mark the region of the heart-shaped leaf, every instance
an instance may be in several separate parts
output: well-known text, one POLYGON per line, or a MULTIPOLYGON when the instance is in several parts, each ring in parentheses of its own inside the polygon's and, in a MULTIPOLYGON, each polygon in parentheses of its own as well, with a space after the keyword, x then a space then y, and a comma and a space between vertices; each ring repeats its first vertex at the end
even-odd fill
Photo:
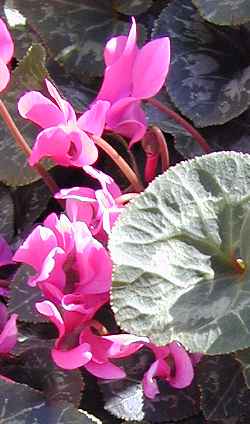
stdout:
MULTIPOLYGON (((34 90, 42 90, 44 78, 48 76, 45 66, 45 52, 42 46, 35 44, 29 50, 24 58, 12 74, 10 83, 2 98, 16 124, 30 146, 32 146, 37 132, 34 125, 29 123, 18 114, 17 107, 17 101, 25 91, 34 90)), ((8 185, 15 186, 25 185, 34 181, 40 179, 40 175, 30 168, 27 162, 27 158, 16 144, 9 132, 5 124, 1 122, 0 135, 0 181, 6 182, 8 185)), ((50 165, 46 167, 51 167, 51 163, 50 165)))
POLYGON ((250 389, 250 349, 248 348, 249 349, 242 350, 238 352, 236 352, 236 359, 241 363, 242 367, 243 375, 244 375, 246 384, 249 389, 250 389))
POLYGON ((10 300, 8 305, 9 307, 8 309, 10 313, 17 313, 21 321, 35 323, 46 322, 47 320, 43 315, 39 314, 35 307, 35 303, 42 300, 42 295, 40 291, 37 287, 30 287, 27 283, 29 276, 34 274, 33 269, 27 265, 22 264, 17 271, 12 282, 10 287, 11 291, 10 300))
POLYGON ((248 421, 240 420, 241 417, 249 417, 250 411, 250 391, 245 384, 240 365, 231 355, 205 357, 199 366, 199 370, 197 373, 197 377, 201 392, 201 408, 205 416, 209 423, 219 420, 229 420, 229 422, 247 424, 248 421))
POLYGON ((50 349, 46 347, 39 346, 28 349, 20 355, 17 361, 16 367, 13 371, 13 375, 8 375, 8 377, 14 379, 20 383, 26 384, 43 392, 49 405, 53 405, 60 401, 64 401, 72 403, 78 407, 81 399, 81 393, 83 389, 83 379, 79 370, 68 370, 66 371, 56 366, 52 359, 50 349))
POLYGON ((35 4, 33 0, 15 0, 15 6, 28 20, 28 21, 41 37, 51 53, 53 58, 61 63, 69 73, 75 74, 79 78, 84 78, 86 74, 92 76, 101 75, 103 70, 103 48, 106 41, 111 37, 120 34, 127 34, 128 24, 120 19, 114 11, 112 0, 76 0, 68 0, 66 3, 59 0, 49 0, 51 1, 36 0, 35 4))
POLYGON ((114 2, 114 6, 116 10, 120 13, 122 13, 128 15, 133 15, 135 16, 145 12, 152 6, 152 0, 115 0, 114 2))
POLYGON ((236 28, 222 28, 213 26, 204 21, 190 0, 173 0, 168 7, 162 11, 153 31, 153 38, 169 35, 171 42, 171 52, 172 56, 170 70, 167 80, 167 89, 172 99, 179 110, 199 127, 222 124, 239 115, 248 108, 250 101, 249 81, 250 77, 250 68, 248 58, 248 54, 250 43, 249 28, 244 27, 236 28))
POLYGON ((14 205, 12 197, 10 192, 8 188, 3 185, 0 185, 0 235, 2 236, 9 242, 11 241, 14 234, 14 205))
POLYGON ((101 424, 101 421, 85 412, 74 408, 72 404, 65 402, 58 402, 58 404, 54 406, 49 406, 46 402, 41 392, 32 389, 26 385, 8 382, 1 379, 0 382, 0 390, 1 394, 0 399, 0 424, 22 424, 26 423, 47 424, 101 424))
POLYGON ((203 18, 212 23, 219 25, 239 25, 244 23, 250 21, 250 4, 248 0, 233 0, 233 2, 230 0, 192 0, 193 4, 198 8, 203 18))
POLYGON ((245 348, 250 346, 249 318, 250 302, 249 298, 250 286, 249 263, 241 260, 241 254, 245 259, 249 254, 243 248, 241 228, 249 211, 250 205, 250 156, 232 152, 220 152, 200 157, 173 167, 159 177, 139 196, 126 208, 114 228, 109 245, 115 266, 113 275, 112 306, 118 322, 124 330, 140 335, 149 336, 153 342, 163 345, 177 339, 193 352, 226 353, 245 348))

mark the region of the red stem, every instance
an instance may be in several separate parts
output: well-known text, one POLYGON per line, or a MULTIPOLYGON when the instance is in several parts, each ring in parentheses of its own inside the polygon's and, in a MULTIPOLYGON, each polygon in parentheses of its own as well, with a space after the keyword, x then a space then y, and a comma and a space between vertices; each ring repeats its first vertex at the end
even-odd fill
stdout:
POLYGON ((161 130, 157 126, 153 126, 151 129, 155 136, 156 137, 159 148, 161 159, 162 172, 164 172, 169 168, 170 164, 168 147, 164 136, 161 130))
POLYGON ((172 110, 166 106, 161 102, 155 98, 149 98, 147 101, 154 106, 171 118, 172 118, 186 130, 186 131, 190 133, 200 146, 206 154, 211 152, 211 148, 203 137, 193 126, 177 113, 172 110))
POLYGON ((144 189, 138 177, 135 173, 127 163, 110 144, 100 137, 95 136, 93 135, 92 137, 96 145, 98 146, 107 153, 120 169, 126 177, 133 187, 134 191, 139 192, 143 191, 144 189))

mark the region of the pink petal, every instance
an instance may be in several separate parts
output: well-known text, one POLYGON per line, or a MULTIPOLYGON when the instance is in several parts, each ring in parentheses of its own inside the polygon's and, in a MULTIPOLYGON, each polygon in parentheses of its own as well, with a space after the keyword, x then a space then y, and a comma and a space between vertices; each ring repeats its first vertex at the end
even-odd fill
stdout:
POLYGON ((10 34, 5 23, 4 23, 2 19, 0 19, 0 57, 2 61, 6 64, 10 61, 13 55, 14 51, 14 45, 10 34))
POLYGON ((125 49, 128 37, 121 35, 123 36, 119 36, 111 38, 106 44, 104 51, 104 55, 105 65, 108 66, 112 65, 115 62, 119 59, 125 49))
POLYGON ((23 262, 33 267, 36 271, 40 271, 41 268, 45 259, 49 253, 57 244, 57 242, 54 234, 51 230, 40 225, 38 225, 19 248, 13 257, 13 260, 17 262, 23 262), (34 252, 38 252, 39 248, 39 254, 34 254, 34 252))
POLYGON ((5 354, 11 351, 11 349, 15 346, 17 338, 17 327, 16 322, 18 315, 16 314, 12 314, 8 321, 6 323, 3 330, 0 335, 0 354, 5 354))
POLYGON ((170 352, 175 362, 175 375, 169 379, 169 382, 173 387, 181 389, 190 385, 192 381, 194 376, 193 365, 189 355, 181 345, 176 342, 174 342, 169 345, 170 352))
MULTIPOLYGON (((63 113, 65 122, 69 121, 76 122, 76 116, 74 110, 70 104, 70 103, 64 100, 60 95, 58 91, 54 85, 47 79, 45 79, 45 81, 48 91, 50 95, 56 102, 58 106, 63 113)), ((50 125, 53 126, 57 124, 55 124, 50 125)))
POLYGON ((127 376, 125 373, 122 369, 115 365, 110 362, 103 363, 101 364, 93 362, 95 361, 91 361, 86 364, 85 363, 85 368, 93 375, 99 378, 106 379, 121 379, 127 376))
POLYGON ((140 101, 132 97, 126 97, 117 102, 113 104, 109 111, 107 115, 107 121, 106 123, 108 127, 122 135, 131 139, 129 147, 136 142, 142 139, 145 134, 147 126, 146 117, 140 105, 140 101))
POLYGON ((124 39, 110 40, 107 46, 108 51, 104 55, 107 60, 112 64, 106 67, 103 83, 96 100, 105 100, 113 102, 123 97, 127 97, 131 94, 132 84, 132 69, 138 50, 136 43, 136 24, 134 18, 132 18, 132 24, 125 46, 124 43, 124 39), (120 54, 117 54, 118 50, 120 54))
POLYGON ((69 217, 72 221, 83 221, 89 226, 92 220, 96 213, 96 206, 95 191, 92 189, 84 187, 75 187, 68 189, 63 189, 54 196, 55 198, 66 199, 66 212, 69 217))
POLYGON ((148 338, 144 337, 140 337, 130 334, 120 334, 116 335, 104 336, 102 337, 107 340, 112 342, 112 344, 109 349, 108 352, 108 356, 112 358, 123 358, 129 356, 134 353, 141 349, 144 345, 148 343, 148 338))
POLYGON ((37 302, 35 305, 38 312, 47 317, 48 317, 57 328, 59 333, 59 337, 63 337, 65 333, 65 327, 62 316, 61 317, 60 313, 55 305, 51 302, 46 300, 47 301, 37 302))
POLYGON ((28 284, 31 286, 35 286, 39 283, 39 287, 42 291, 42 286, 43 282, 48 282, 55 285, 57 287, 62 290, 64 287, 66 278, 63 266, 66 260, 67 256, 63 250, 59 247, 56 247, 49 252, 42 265, 42 266, 36 275, 30 278, 28 284))
POLYGON ((9 246, 2 236, 0 236, 0 266, 9 265, 7 264, 12 264, 12 258, 13 254, 9 246))
POLYGON ((83 317, 86 321, 92 318, 100 307, 109 301, 109 293, 93 294, 79 294, 68 294, 63 296, 62 303, 62 307, 66 310, 74 312, 78 312, 82 314, 83 317))
POLYGON ((10 78, 10 73, 8 68, 4 62, 3 62, 1 58, 0 59, 0 92, 4 90, 9 82, 10 78))
POLYGON ((75 153, 74 153, 69 157, 70 163, 73 166, 82 167, 86 165, 90 165, 97 161, 98 155, 98 151, 92 139, 83 131, 75 129, 77 130, 73 130, 69 133, 69 137, 71 142, 74 146, 75 153))
POLYGON ((76 369, 87 364, 91 359, 92 355, 90 351, 90 347, 87 343, 83 343, 75 348, 66 351, 62 351, 58 349, 52 349, 52 356, 54 361, 59 367, 70 370, 71 369, 76 369))
POLYGON ((50 100, 39 92, 35 91, 32 91, 25 94, 19 99, 18 104, 18 110, 20 114, 23 118, 28 119, 40 126, 40 127, 45 128, 54 127, 60 124, 66 123, 64 115, 62 111, 50 100))
POLYGON ((166 37, 162 37, 164 38, 156 39, 148 43, 138 52, 133 69, 133 87, 131 95, 139 99, 145 99, 156 95, 162 87, 164 83, 169 69, 170 59, 170 40, 166 37))
POLYGON ((159 361, 155 361, 144 375, 142 383, 143 383, 143 389, 146 396, 151 399, 154 399, 156 395, 160 393, 157 382, 154 377, 157 373, 157 369, 158 367, 159 361))
POLYGON ((105 124, 106 116, 108 110, 110 106, 110 102, 98 100, 95 104, 94 103, 88 111, 87 111, 78 119, 77 124, 79 128, 91 134, 93 134, 97 136, 101 136, 103 132, 105 124))
POLYGON ((71 145, 71 138, 69 134, 59 127, 52 127, 42 131, 38 136, 32 150, 32 152, 29 158, 29 163, 32 167, 43 158, 46 157, 50 157, 56 163, 63 166, 71 166, 71 161, 68 153, 71 145))

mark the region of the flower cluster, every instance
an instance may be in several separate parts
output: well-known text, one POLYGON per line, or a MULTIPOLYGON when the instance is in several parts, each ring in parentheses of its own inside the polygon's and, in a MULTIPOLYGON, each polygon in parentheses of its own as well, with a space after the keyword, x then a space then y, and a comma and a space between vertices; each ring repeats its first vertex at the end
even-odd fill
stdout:
MULTIPOLYGON (((128 139, 130 147, 144 137, 147 129, 146 117, 142 107, 142 100, 152 97, 161 89, 167 76, 170 59, 170 50, 169 39, 165 37, 151 41, 140 49, 136 42, 136 22, 132 17, 132 25, 128 36, 117 36, 107 42, 104 52, 104 57, 106 66, 103 83, 96 98, 86 111, 78 117, 70 103, 63 99, 50 80, 45 80, 50 99, 35 91, 25 93, 18 102, 18 110, 23 118, 30 120, 42 128, 37 137, 29 159, 30 166, 36 165, 43 157, 49 157, 58 165, 82 168, 88 174, 100 185, 97 190, 86 187, 75 187, 63 189, 56 193, 55 198, 65 201, 65 212, 58 217, 55 213, 50 214, 41 225, 37 225, 30 235, 18 249, 13 257, 14 261, 26 263, 33 268, 34 273, 29 279, 28 284, 39 289, 44 300, 36 304, 37 310, 54 324, 58 331, 58 336, 52 351, 52 357, 57 365, 66 369, 84 367, 95 376, 106 379, 118 379, 126 377, 124 370, 113 363, 114 359, 127 357, 145 346, 152 350, 155 360, 145 374, 142 382, 146 396, 153 399, 159 392, 156 378, 162 378, 175 388, 182 388, 191 384, 193 377, 193 367, 197 358, 191 355, 177 342, 161 347, 155 345, 147 338, 129 334, 121 334, 109 335, 103 325, 95 319, 95 314, 104 304, 108 303, 111 285, 112 263, 107 247, 107 241, 113 226, 123 208, 122 191, 111 177, 92 167, 99 156, 95 137, 101 137, 105 130, 117 132, 128 139)), ((14 315, 7 321, 5 307, 0 310, 2 317, 1 322, 6 323, 0 337, 0 353, 13 345, 16 316, 14 315), (9 339, 2 343, 5 338, 6 330, 10 335, 9 339)), ((0 29, 0 36, 5 37, 6 55, 4 49, 0 50, 1 66, 6 72, 6 66, 12 54, 11 39, 7 37, 4 24, 0 29)), ((10 260, 7 249, 2 256, 3 262, 10 260)))

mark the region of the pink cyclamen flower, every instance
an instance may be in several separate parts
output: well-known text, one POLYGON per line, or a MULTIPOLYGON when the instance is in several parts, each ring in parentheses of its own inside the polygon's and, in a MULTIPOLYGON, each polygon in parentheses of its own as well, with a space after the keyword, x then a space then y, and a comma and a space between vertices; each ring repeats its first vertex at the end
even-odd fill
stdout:
POLYGON ((139 350, 149 340, 144 337, 138 337, 129 334, 113 335, 98 335, 99 331, 103 328, 101 324, 93 320, 87 322, 83 320, 81 315, 74 312, 64 312, 62 315, 53 303, 48 301, 44 301, 36 304, 37 310, 42 314, 48 317, 57 327, 59 334, 58 338, 52 351, 52 356, 56 364, 60 367, 66 369, 74 369, 83 366, 92 374, 100 378, 109 379, 119 379, 125 377, 125 372, 120 368, 112 363, 112 359, 116 359, 126 357, 139 350))
POLYGON ((13 55, 14 49, 14 45, 10 34, 5 24, 1 18, 0 20, 0 92, 5 89, 10 79, 10 73, 8 68, 7 65, 10 61, 13 55))
POLYGON ((58 220, 56 214, 52 213, 46 219, 43 226, 41 225, 37 226, 17 251, 12 259, 18 262, 23 262, 35 268, 36 274, 29 279, 28 284, 31 286, 38 286, 45 297, 58 305, 62 306, 65 310, 74 311, 84 314, 85 320, 90 319, 99 308, 108 301, 111 283, 112 267, 111 259, 102 244, 95 240, 84 222, 77 222, 71 223, 67 217, 62 214, 58 220))
POLYGON ((172 387, 180 389, 189 386, 192 382, 194 375, 193 366, 200 358, 196 357, 193 359, 180 344, 176 342, 172 342, 166 346, 156 346, 151 343, 148 346, 154 353, 156 359, 151 365, 147 372, 144 374, 143 383, 144 392, 147 397, 153 399, 159 392, 158 383, 157 385, 156 376, 168 382, 172 387))
POLYGON ((12 350, 16 343, 17 337, 17 325, 16 327, 17 314, 12 314, 10 318, 8 320, 8 312, 6 306, 2 303, 0 303, 0 356, 8 353, 12 350))
POLYGON ((122 205, 116 202, 116 198, 120 197, 122 193, 119 187, 110 176, 89 166, 87 166, 83 169, 94 178, 98 180, 101 186, 101 189, 95 190, 85 187, 75 187, 67 189, 63 189, 54 196, 57 198, 66 199, 66 210, 67 214, 72 221, 84 221, 92 233, 96 238, 104 243, 106 242, 113 226, 122 209, 122 205))
POLYGON ((168 37, 152 40, 139 49, 136 43, 136 23, 134 18, 132 18, 132 25, 128 36, 120 36, 110 39, 106 45, 104 52, 104 58, 106 66, 103 83, 97 97, 97 100, 106 100, 110 102, 111 106, 106 117, 106 128, 111 129, 131 139, 130 146, 135 142, 140 140, 144 136, 147 125, 145 114, 141 107, 141 100, 149 98, 157 94, 162 87, 166 78, 168 72, 170 61, 170 42, 168 37))
POLYGON ((109 103, 105 101, 99 101, 94 105, 77 120, 76 115, 70 103, 64 100, 50 81, 46 79, 45 82, 50 95, 54 101, 53 102, 39 92, 33 91, 27 93, 21 97, 18 103, 18 109, 21 116, 32 121, 44 129, 37 136, 29 161, 31 167, 44 157, 50 157, 58 164, 64 166, 72 166, 81 167, 85 165, 93 164, 97 159, 98 155, 98 151, 94 143, 89 134, 101 135, 104 127, 106 112, 109 107, 109 103))

